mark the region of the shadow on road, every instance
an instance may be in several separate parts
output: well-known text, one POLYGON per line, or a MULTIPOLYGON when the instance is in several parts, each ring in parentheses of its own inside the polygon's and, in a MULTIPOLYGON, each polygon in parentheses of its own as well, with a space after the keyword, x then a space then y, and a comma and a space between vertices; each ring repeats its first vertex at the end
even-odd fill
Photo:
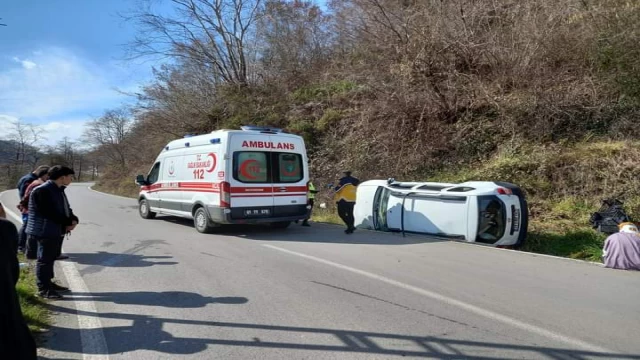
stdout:
MULTIPOLYGON (((149 350, 169 354, 194 354, 202 352, 212 345, 233 346, 247 348, 280 349, 369 354, 373 355, 406 356, 445 359, 493 359, 492 353, 498 351, 501 357, 506 356, 512 358, 544 358, 561 360, 590 358, 597 359, 640 359, 640 355, 629 355, 613 353, 605 353, 570 349, 451 339, 440 336, 418 336, 373 332, 318 328, 285 326, 163 318, 137 314, 104 313, 99 315, 102 319, 114 319, 130 321, 130 325, 109 327, 102 329, 106 338, 109 354, 119 354, 139 350, 149 350), (216 330, 208 332, 219 334, 216 338, 176 337, 164 329, 168 328, 168 323, 188 326, 209 327, 216 330)), ((81 352, 80 345, 62 341, 44 345, 51 350, 69 352, 81 352)), ((59 338, 72 337, 79 330, 59 327, 53 330, 59 338)), ((52 305, 52 311, 74 313, 74 310, 52 305)), ((78 315, 93 316, 97 314, 78 310, 78 315)), ((203 333, 202 328, 191 333, 203 333)), ((88 329, 89 333, 97 329, 88 329)))
POLYGON ((159 265, 175 265, 179 262, 171 261, 149 261, 152 260, 171 259, 171 256, 154 256, 138 254, 137 253, 149 248, 158 247, 162 245, 166 245, 166 241, 162 240, 140 240, 131 248, 120 253, 112 253, 104 251, 100 251, 92 253, 72 253, 68 254, 70 258, 69 260, 82 265, 90 265, 80 270, 81 275, 91 274, 99 272, 108 267, 147 267, 159 265))
POLYGON ((171 256, 151 256, 136 254, 114 253, 101 251, 94 253, 75 253, 69 254, 70 258, 69 260, 83 265, 90 265, 80 271, 81 275, 91 274, 99 272, 108 267, 147 267, 161 265, 175 265, 179 262, 171 261, 150 261, 152 260, 171 259, 171 256))
MULTIPOLYGON (((362 230, 357 230, 352 234, 348 235, 344 233, 344 227, 329 224, 313 223, 311 227, 303 227, 298 224, 292 224, 288 229, 277 229, 271 228, 267 225, 225 225, 215 230, 215 234, 219 236, 229 236, 245 238, 250 240, 271 241, 302 242, 329 243, 384 245, 401 245, 443 242, 450 240, 409 234, 405 237, 397 233, 390 233, 362 230)), ((169 216, 157 216, 157 220, 169 222, 191 228, 195 232, 192 221, 188 219, 169 216)))
POLYGON ((248 302, 248 299, 244 297, 205 297, 197 293, 178 291, 155 292, 145 291, 136 291, 132 292, 114 292, 92 293, 83 293, 73 292, 71 296, 65 297, 65 300, 83 301, 95 301, 110 302, 118 304, 156 306, 175 308, 199 308, 204 307, 209 304, 244 304, 248 302))

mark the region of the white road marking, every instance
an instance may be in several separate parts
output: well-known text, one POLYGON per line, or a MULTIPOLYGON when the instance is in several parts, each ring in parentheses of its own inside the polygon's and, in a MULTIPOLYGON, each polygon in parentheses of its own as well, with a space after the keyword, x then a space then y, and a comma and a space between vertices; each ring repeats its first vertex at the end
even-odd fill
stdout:
MULTIPOLYGON (((73 301, 77 312, 78 326, 80 333, 83 355, 83 359, 88 360, 109 360, 107 345, 99 315, 94 302, 83 298, 83 301, 73 301), (94 316, 82 315, 78 312, 95 314, 94 316)), ((75 263, 69 262, 59 261, 70 289, 74 292, 89 293, 88 287, 82 278, 75 263)), ((17 222, 21 224, 23 219, 5 206, 5 212, 17 222)), ((5 191, 0 194, 1 196, 9 191, 5 191)))
MULTIPOLYGON (((83 301, 74 301, 75 307, 78 312, 77 316, 83 352, 83 359, 88 360, 107 360, 109 359, 106 341, 98 312, 93 301, 89 298, 82 298, 83 301), (83 315, 85 314, 95 314, 93 315, 83 315)), ((73 292, 90 293, 75 264, 71 262, 62 261, 60 263, 70 288, 73 292)))
POLYGON ((308 259, 360 275, 392 285, 444 303, 451 306, 454 306, 489 319, 501 322, 506 324, 553 340, 558 341, 585 349, 590 351, 608 353, 612 353, 612 351, 592 344, 551 331, 489 310, 431 291, 407 284, 372 273, 313 256, 293 251, 276 246, 267 244, 263 244, 262 246, 288 254, 308 259))

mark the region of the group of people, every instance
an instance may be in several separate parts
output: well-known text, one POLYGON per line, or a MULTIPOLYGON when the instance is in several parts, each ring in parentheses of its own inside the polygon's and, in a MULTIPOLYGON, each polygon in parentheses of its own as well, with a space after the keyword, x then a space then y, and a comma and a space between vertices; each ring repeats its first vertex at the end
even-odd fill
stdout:
POLYGON ((17 184, 19 194, 18 209, 22 215, 22 226, 19 233, 14 224, 6 219, 6 213, 2 204, 0 204, 0 256, 2 256, 0 278, 1 301, 0 314, 0 353, 14 359, 36 359, 36 345, 23 317, 15 287, 19 278, 21 268, 16 254, 22 251, 29 260, 36 260, 36 279, 38 290, 37 296, 47 299, 61 299, 60 293, 70 290, 54 282, 54 264, 56 260, 68 258, 61 253, 63 239, 77 226, 79 220, 70 207, 64 190, 73 181, 74 171, 69 167, 57 165, 52 167, 46 166, 39 166, 32 172, 22 177, 17 184))
POLYGON ((17 184, 19 199, 17 207, 22 216, 22 226, 16 240, 8 241, 13 248, 11 253, 15 256, 16 252, 24 253, 26 258, 30 260, 36 260, 36 275, 38 291, 38 296, 48 299, 62 299, 60 292, 65 292, 69 289, 54 282, 54 264, 56 260, 62 260, 69 257, 62 254, 62 244, 64 239, 77 225, 79 221, 70 206, 64 189, 70 185, 75 174, 74 170, 66 166, 57 165, 51 167, 43 165, 38 167, 32 172, 22 177, 17 184))

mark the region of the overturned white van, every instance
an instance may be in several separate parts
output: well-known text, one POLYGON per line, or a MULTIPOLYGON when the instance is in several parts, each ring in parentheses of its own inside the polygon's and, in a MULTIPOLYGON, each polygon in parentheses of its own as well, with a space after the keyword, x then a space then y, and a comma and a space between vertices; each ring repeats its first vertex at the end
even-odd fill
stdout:
POLYGON ((526 238, 528 223, 528 211, 527 204, 523 191, 514 184, 499 182, 465 182, 460 184, 429 182, 397 182, 393 179, 387 180, 373 180, 362 182, 358 187, 354 213, 356 227, 365 229, 425 234, 457 240, 487 244, 498 247, 515 248, 522 246, 526 238))

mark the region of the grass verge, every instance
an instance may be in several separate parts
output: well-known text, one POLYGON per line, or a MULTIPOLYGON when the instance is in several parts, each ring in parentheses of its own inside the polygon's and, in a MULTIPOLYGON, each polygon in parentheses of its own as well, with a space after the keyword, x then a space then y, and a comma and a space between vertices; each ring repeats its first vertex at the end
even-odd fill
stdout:
MULTIPOLYGON (((46 303, 36 296, 37 290, 34 267, 29 266, 21 268, 20 278, 17 284, 16 288, 19 299, 22 312, 25 319, 37 342, 39 341, 38 334, 49 328, 51 324, 50 314, 46 306, 46 303)), ((28 262, 21 253, 18 258, 21 263, 28 262)))

